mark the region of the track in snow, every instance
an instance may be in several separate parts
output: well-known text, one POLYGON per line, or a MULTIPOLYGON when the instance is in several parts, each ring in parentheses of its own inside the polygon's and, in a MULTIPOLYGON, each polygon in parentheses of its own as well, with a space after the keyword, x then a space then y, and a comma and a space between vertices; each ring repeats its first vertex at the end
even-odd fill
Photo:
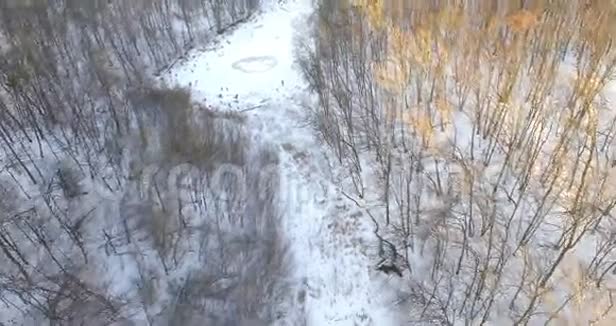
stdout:
POLYGON ((266 72, 274 68, 278 63, 277 59, 272 56, 260 56, 258 57, 248 57, 237 61, 232 64, 233 69, 241 71, 245 73, 261 73, 266 72))

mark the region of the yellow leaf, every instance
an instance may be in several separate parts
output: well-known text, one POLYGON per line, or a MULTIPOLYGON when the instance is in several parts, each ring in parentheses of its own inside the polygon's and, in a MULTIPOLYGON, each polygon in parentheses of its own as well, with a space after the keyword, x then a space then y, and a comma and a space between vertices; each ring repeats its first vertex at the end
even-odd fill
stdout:
POLYGON ((409 77, 409 72, 405 69, 405 65, 399 60, 391 59, 384 62, 373 65, 373 71, 376 80, 379 86, 388 91, 398 94, 405 88, 409 77))
POLYGON ((450 123, 453 112, 452 106, 447 99, 443 97, 439 97, 436 101, 436 106, 437 110, 441 116, 441 118, 445 124, 450 123))
POLYGON ((512 14, 507 17, 507 23, 514 31, 519 32, 523 32, 528 30, 535 26, 538 22, 537 15, 527 10, 521 10, 512 14))

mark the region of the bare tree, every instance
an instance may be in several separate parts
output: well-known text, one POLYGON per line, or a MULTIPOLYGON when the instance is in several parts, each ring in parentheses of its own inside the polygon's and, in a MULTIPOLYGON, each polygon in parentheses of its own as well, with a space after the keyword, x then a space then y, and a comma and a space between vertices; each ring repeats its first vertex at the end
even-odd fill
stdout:
POLYGON ((434 1, 412 3, 397 0, 344 3, 319 1, 312 38, 307 38, 297 52, 305 76, 320 102, 313 110, 314 124, 345 168, 357 200, 364 196, 359 161, 376 166, 381 181, 376 191, 382 196, 370 206, 382 207, 373 218, 377 226, 376 241, 387 240, 406 261, 407 277, 416 294, 423 295, 424 312, 440 311, 447 323, 485 324, 511 311, 507 317, 512 324, 549 323, 575 311, 580 317, 574 323, 598 322, 588 306, 572 303, 586 292, 602 307, 600 317, 610 321, 612 311, 609 297, 597 295, 586 284, 598 284, 595 266, 604 257, 615 257, 609 242, 614 189, 608 187, 613 173, 609 163, 613 115, 602 100, 602 91, 614 72, 615 53, 611 36, 596 33, 613 27, 613 8, 600 3, 565 7, 555 3, 482 1, 451 6, 434 1), (570 270, 581 270, 576 276, 584 286, 558 287, 570 270), (600 255, 586 253, 587 245, 600 255))

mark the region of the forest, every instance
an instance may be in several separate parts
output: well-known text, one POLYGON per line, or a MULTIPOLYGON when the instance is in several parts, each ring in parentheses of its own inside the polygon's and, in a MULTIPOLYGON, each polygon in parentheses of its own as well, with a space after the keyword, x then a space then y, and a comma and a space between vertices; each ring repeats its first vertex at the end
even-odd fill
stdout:
POLYGON ((382 260, 393 261, 411 274, 408 281, 413 304, 422 306, 419 320, 431 316, 446 325, 611 325, 616 317, 613 307, 616 238, 613 209, 616 204, 614 138, 616 121, 608 86, 615 76, 616 60, 614 41, 616 7, 609 1, 353 1, 320 1, 318 8, 318 23, 313 28, 313 44, 302 51, 302 69, 319 101, 313 108, 314 123, 353 183, 349 194, 371 214, 382 260))
MULTIPOLYGON (((269 318, 275 313, 265 303, 274 301, 281 285, 274 280, 284 274, 284 245, 278 238, 275 186, 263 195, 237 192, 235 177, 244 177, 249 187, 258 187, 260 169, 276 162, 276 155, 269 148, 251 148, 240 116, 215 112, 206 107, 194 105, 189 90, 157 84, 155 76, 168 69, 195 46, 203 45, 251 17, 261 6, 257 0, 150 0, 126 1, 96 0, 11 0, 0 2, 0 161, 2 165, 0 191, 0 325, 257 325, 258 317, 269 318), (227 164, 242 168, 241 176, 232 172, 214 175, 214 169, 227 164)), ((276 183, 275 174, 267 180, 276 183)))
POLYGON ((218 326, 307 325, 328 325, 389 326, 373 312, 384 307, 396 321, 390 325, 613 325, 616 320, 613 295, 616 290, 616 116, 612 106, 616 98, 616 4, 609 0, 462 0, 458 1, 418 0, 0 0, 0 326, 27 325, 199 325, 218 326), (247 67, 261 74, 233 81, 262 103, 242 105, 243 98, 234 94, 239 110, 225 108, 222 95, 204 99, 198 89, 225 76, 204 74, 189 83, 178 82, 186 67, 196 66, 199 52, 238 57, 233 66, 267 60, 267 67, 247 67), (282 31, 276 24, 297 15, 306 21, 284 27, 295 30, 294 40, 260 36, 259 29, 282 31), (236 35, 265 42, 242 55, 231 51, 236 35), (271 95, 253 91, 287 71, 294 73, 271 85, 271 95), (349 316, 327 309, 351 306, 349 316), (293 66, 282 59, 292 52, 293 66))

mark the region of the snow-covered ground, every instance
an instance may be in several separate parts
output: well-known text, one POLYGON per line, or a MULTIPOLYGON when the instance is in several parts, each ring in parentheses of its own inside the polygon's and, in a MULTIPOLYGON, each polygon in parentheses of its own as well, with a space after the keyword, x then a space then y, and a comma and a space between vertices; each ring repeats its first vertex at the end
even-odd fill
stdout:
POLYGON ((327 159, 325 146, 319 143, 315 133, 307 123, 307 110, 301 105, 309 100, 300 73, 294 63, 294 40, 297 34, 306 31, 305 23, 312 10, 309 0, 297 0, 279 4, 275 1, 265 5, 263 12, 231 33, 220 38, 214 47, 193 50, 183 61, 179 62, 161 78, 168 84, 192 88, 193 98, 214 109, 240 111, 246 115, 252 136, 262 142, 274 145, 279 151, 282 171, 281 194, 284 199, 283 218, 284 227, 294 262, 292 288, 297 291, 298 303, 305 305, 296 309, 305 309, 308 325, 371 325, 384 326, 401 324, 395 305, 396 298, 393 289, 397 280, 378 273, 374 268, 375 241, 370 220, 354 203, 345 197, 341 190, 337 172, 341 168, 327 159))

